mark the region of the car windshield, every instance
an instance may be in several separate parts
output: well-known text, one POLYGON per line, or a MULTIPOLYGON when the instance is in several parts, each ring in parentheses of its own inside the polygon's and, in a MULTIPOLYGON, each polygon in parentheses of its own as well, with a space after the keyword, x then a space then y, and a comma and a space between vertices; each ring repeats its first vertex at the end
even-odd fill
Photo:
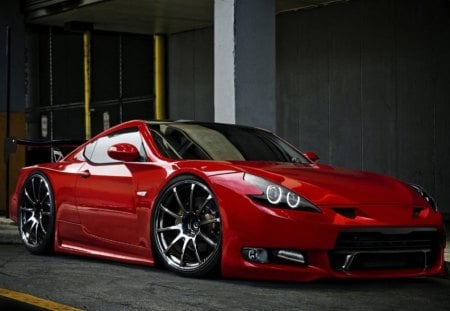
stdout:
POLYGON ((310 163, 303 155, 283 141, 271 133, 263 130, 247 127, 220 124, 198 123, 148 123, 149 128, 160 152, 166 157, 176 159, 214 160, 225 161, 268 161, 283 162, 310 163))

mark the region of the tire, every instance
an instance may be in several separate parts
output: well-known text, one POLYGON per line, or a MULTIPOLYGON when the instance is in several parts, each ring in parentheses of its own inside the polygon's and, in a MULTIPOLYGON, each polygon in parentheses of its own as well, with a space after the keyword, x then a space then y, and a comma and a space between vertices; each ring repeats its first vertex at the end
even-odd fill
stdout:
POLYGON ((28 176, 21 191, 18 209, 18 225, 20 236, 27 250, 34 254, 46 254, 53 251, 55 212, 54 198, 52 188, 47 176, 40 172, 35 172, 28 176))
POLYGON ((175 178, 165 186, 154 205, 151 222, 151 238, 155 260, 174 272, 184 276, 200 277, 211 276, 219 270, 221 253, 222 234, 219 208, 212 192, 205 183, 198 178, 190 175, 183 175, 175 178))

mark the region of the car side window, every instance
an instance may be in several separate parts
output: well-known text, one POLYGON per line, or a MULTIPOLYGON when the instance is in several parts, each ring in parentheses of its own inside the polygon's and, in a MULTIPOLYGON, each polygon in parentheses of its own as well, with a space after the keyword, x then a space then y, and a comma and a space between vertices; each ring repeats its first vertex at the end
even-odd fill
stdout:
POLYGON ((112 146, 119 143, 128 143, 134 145, 139 151, 140 157, 139 161, 146 161, 147 159, 141 135, 140 134, 138 128, 129 128, 127 129, 118 131, 106 136, 101 137, 92 142, 86 146, 83 153, 85 158, 89 161, 96 164, 106 164, 117 163, 118 161, 109 157, 107 150, 112 146))

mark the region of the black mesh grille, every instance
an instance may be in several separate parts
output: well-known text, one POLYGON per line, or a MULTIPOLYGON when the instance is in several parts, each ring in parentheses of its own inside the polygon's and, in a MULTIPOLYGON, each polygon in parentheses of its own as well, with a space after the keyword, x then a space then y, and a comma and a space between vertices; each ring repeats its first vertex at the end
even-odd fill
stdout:
POLYGON ((329 253, 332 269, 349 271, 360 270, 411 268, 426 268, 435 264, 438 256, 440 244, 439 239, 439 231, 433 228, 393 228, 383 229, 371 229, 344 231, 339 234, 336 243, 335 249, 329 253))

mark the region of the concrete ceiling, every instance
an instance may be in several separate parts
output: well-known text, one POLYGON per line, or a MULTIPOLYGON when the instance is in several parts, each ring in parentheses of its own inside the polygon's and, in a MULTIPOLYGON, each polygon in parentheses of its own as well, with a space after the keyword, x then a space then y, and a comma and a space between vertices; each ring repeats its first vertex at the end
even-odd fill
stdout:
MULTIPOLYGON (((28 23, 61 26, 70 21, 87 22, 92 23, 95 29, 113 31, 149 34, 159 33, 168 34, 213 26, 214 6, 214 0, 83 0, 25 0, 23 4, 25 16, 28 23)), ((293 10, 297 10, 317 7, 344 0, 275 0, 277 13, 293 10)))

